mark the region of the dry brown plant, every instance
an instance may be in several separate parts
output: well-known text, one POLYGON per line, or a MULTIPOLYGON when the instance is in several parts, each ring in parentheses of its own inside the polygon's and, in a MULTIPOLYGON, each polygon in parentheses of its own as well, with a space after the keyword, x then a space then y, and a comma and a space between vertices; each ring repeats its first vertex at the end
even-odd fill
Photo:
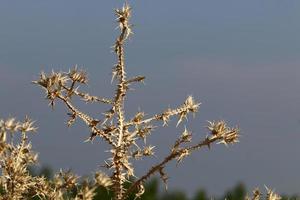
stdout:
POLYGON ((49 199, 56 200, 63 199, 63 191, 69 187, 69 183, 66 183, 63 179, 63 173, 58 174, 53 182, 47 181, 45 177, 33 177, 29 172, 28 167, 37 162, 37 154, 32 151, 31 145, 28 141, 28 133, 37 131, 33 121, 26 117, 24 121, 18 121, 14 118, 10 118, 6 120, 0 120, 0 171, 1 169, 0 186, 2 187, 3 191, 0 197, 1 200, 10 200, 29 199, 33 197, 40 197, 40 199, 49 199))
MULTIPOLYGON (((91 133, 88 140, 92 141, 96 138, 101 138, 107 142, 110 146, 110 157, 105 162, 105 166, 111 174, 105 174, 99 171, 95 175, 95 183, 85 183, 76 199, 92 199, 96 185, 101 185, 113 191, 115 200, 126 199, 130 193, 134 193, 139 198, 145 191, 144 185, 145 181, 155 174, 159 174, 162 180, 166 185, 168 177, 165 168, 168 163, 173 160, 180 162, 191 153, 204 147, 210 148, 213 143, 221 143, 226 145, 238 142, 239 132, 239 128, 231 128, 223 121, 216 121, 208 122, 208 126, 209 134, 202 139, 192 143, 192 132, 186 129, 182 132, 181 136, 174 140, 174 145, 170 147, 170 152, 159 162, 147 170, 144 175, 138 176, 135 173, 135 166, 132 164, 134 160, 139 160, 143 157, 153 156, 155 147, 151 145, 146 145, 146 139, 159 124, 163 126, 167 125, 171 118, 177 116, 178 118, 177 126, 186 119, 189 114, 194 114, 199 110, 200 103, 196 102, 192 96, 188 96, 186 100, 179 106, 173 109, 169 108, 162 112, 146 119, 144 112, 137 112, 133 117, 126 119, 124 104, 128 90, 130 89, 132 84, 143 82, 145 78, 144 76, 126 77, 125 54, 125 44, 132 33, 132 26, 129 21, 131 16, 131 8, 127 3, 120 9, 116 9, 115 12, 120 33, 115 42, 113 49, 116 55, 117 61, 112 70, 113 79, 117 80, 115 93, 112 98, 107 98, 91 95, 79 89, 80 85, 87 84, 88 80, 86 72, 75 67, 67 72, 53 72, 49 74, 41 73, 39 80, 33 82, 44 88, 51 107, 55 106, 55 102, 60 101, 65 104, 69 111, 69 115, 68 126, 71 126, 77 119, 81 119, 89 128, 91 133), (106 110, 103 116, 98 116, 100 119, 91 116, 75 106, 72 99, 78 97, 88 103, 101 103, 110 105, 110 109, 106 110), (125 183, 130 183, 129 188, 125 189, 125 183)), ((65 184, 73 186, 77 178, 72 176, 62 180, 61 187, 65 188, 65 184)))
MULTIPOLYGON (((157 173, 166 185, 168 178, 165 168, 170 161, 175 160, 179 163, 193 152, 204 147, 210 148, 213 143, 229 145, 238 142, 239 134, 239 128, 231 128, 223 121, 208 121, 207 129, 210 133, 203 138, 192 143, 192 133, 185 128, 179 137, 175 140, 168 154, 159 162, 151 167, 141 176, 136 176, 133 161, 146 157, 154 156, 154 146, 146 144, 146 138, 150 136, 155 127, 159 125, 165 126, 174 117, 178 117, 177 127, 190 114, 195 114, 201 105, 190 96, 177 108, 169 108, 162 112, 146 119, 144 112, 137 112, 133 117, 126 119, 124 103, 128 91, 132 84, 143 82, 146 77, 138 76, 127 79, 125 67, 125 43, 132 33, 130 21, 131 9, 127 3, 122 8, 115 10, 120 31, 114 45, 114 50, 117 60, 112 72, 113 76, 117 81, 115 93, 112 98, 105 98, 91 95, 80 90, 78 86, 87 84, 88 80, 86 72, 75 67, 67 72, 53 72, 49 74, 41 73, 39 80, 33 82, 46 90, 46 97, 53 108, 57 100, 65 104, 69 111, 68 127, 72 125, 77 119, 81 119, 89 128, 91 133, 88 139, 90 141, 100 137, 110 145, 110 157, 105 161, 105 166, 110 174, 99 171, 95 172, 93 180, 84 179, 79 186, 78 182, 79 178, 70 171, 61 171, 54 176, 53 180, 48 180, 42 176, 31 176, 27 167, 37 163, 37 154, 32 151, 30 142, 28 140, 28 134, 36 132, 36 128, 33 121, 27 117, 22 121, 17 121, 14 117, 6 120, 0 119, 0 180, 1 192, 0 200, 18 200, 36 197, 40 199, 59 200, 72 198, 76 200, 93 200, 96 188, 100 186, 112 191, 116 200, 126 199, 131 194, 135 194, 136 198, 141 197, 145 190, 144 185, 145 181, 157 173), (77 108, 72 101, 76 96, 88 103, 103 103, 109 105, 110 109, 105 112, 101 119, 95 118, 77 108), (76 189, 76 193, 73 196, 69 194, 76 189), (129 183, 129 188, 124 185, 129 183)), ((279 200, 280 196, 273 191, 267 188, 266 200, 279 200)), ((252 197, 248 196, 244 200, 260 200, 262 196, 259 190, 255 188, 252 197)))

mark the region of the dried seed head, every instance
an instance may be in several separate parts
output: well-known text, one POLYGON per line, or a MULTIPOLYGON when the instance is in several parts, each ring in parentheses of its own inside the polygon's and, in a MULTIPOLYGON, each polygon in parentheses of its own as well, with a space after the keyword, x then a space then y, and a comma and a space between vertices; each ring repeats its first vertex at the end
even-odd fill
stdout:
POLYGON ((81 70, 78 70, 76 65, 72 70, 69 70, 68 75, 71 80, 75 82, 78 82, 83 84, 87 84, 88 80, 87 76, 85 71, 81 70))
POLYGON ((95 192, 96 188, 95 186, 91 186, 87 180, 84 180, 82 184, 82 187, 79 192, 75 199, 76 200, 93 200, 96 194, 95 192))
POLYGON ((33 83, 40 85, 46 92, 46 97, 50 102, 50 104, 53 108, 55 99, 65 90, 64 88, 69 79, 69 77, 65 75, 66 74, 52 72, 52 74, 48 75, 46 75, 43 71, 40 76, 40 79, 36 81, 33 81, 33 83))
POLYGON ((181 140, 184 142, 191 142, 192 140, 192 136, 191 132, 189 132, 185 127, 185 129, 181 136, 181 140))
POLYGON ((253 195, 252 200, 259 200, 261 196, 261 194, 258 188, 257 188, 253 191, 253 195))
POLYGON ((180 151, 180 153, 178 157, 177 158, 177 163, 183 162, 182 161, 185 157, 189 156, 191 152, 187 149, 182 149, 184 150, 180 151))
POLYGON ((209 125, 207 127, 211 132, 212 135, 221 135, 226 131, 227 127, 225 122, 224 121, 220 121, 216 122, 212 121, 213 122, 208 121, 209 125))
POLYGON ((136 160, 141 159, 143 155, 141 151, 142 150, 137 150, 132 153, 132 157, 136 159, 136 160))
POLYGON ((79 177, 75 175, 70 171, 72 170, 64 171, 60 170, 59 174, 56 175, 54 179, 55 183, 58 187, 62 187, 67 189, 71 189, 75 187, 77 185, 77 181, 79 177))
POLYGON ((5 126, 3 128, 12 132, 16 132, 18 128, 19 125, 20 124, 15 121, 15 118, 9 118, 9 119, 5 121, 3 125, 5 126))
POLYGON ((202 103, 196 103, 193 98, 192 96, 188 96, 188 97, 185 102, 184 104, 188 109, 189 112, 193 112, 193 113, 197 112, 201 104, 202 103))
POLYGON ((240 141, 238 140, 239 136, 239 129, 237 128, 229 128, 227 132, 226 131, 226 135, 225 133, 223 139, 221 142, 218 143, 224 143, 225 145, 230 144, 236 143, 240 141))
POLYGON ((53 74, 47 75, 43 72, 40 74, 40 79, 36 81, 34 81, 32 82, 38 84, 48 90, 52 89, 53 90, 54 90, 63 85, 67 82, 68 79, 69 78, 61 73, 55 73, 53 70, 52 73, 53 74))
POLYGON ((183 105, 178 109, 179 119, 176 126, 177 126, 182 122, 184 118, 187 119, 187 116, 190 112, 194 114, 197 112, 201 103, 196 103, 193 98, 192 96, 188 96, 188 97, 185 101, 183 105))
POLYGON ((156 147, 154 146, 148 146, 144 148, 143 151, 143 155, 146 156, 153 156, 154 155, 154 151, 152 150, 156 147))
POLYGON ((136 113, 136 114, 132 120, 132 122, 137 123, 138 123, 143 119, 145 114, 143 113, 145 112, 140 112, 136 113))
POLYGON ((115 13, 117 17, 116 21, 117 20, 119 24, 119 28, 122 30, 126 29, 125 30, 125 39, 126 39, 132 34, 131 25, 129 24, 129 20, 131 16, 131 7, 127 4, 123 4, 125 5, 121 8, 123 9, 115 9, 115 13))
POLYGON ((239 132, 240 132, 238 128, 233 128, 227 127, 227 125, 224 121, 212 122, 208 121, 209 125, 206 127, 210 130, 213 137, 221 140, 219 143, 222 143, 226 145, 229 144, 235 143, 239 141, 238 139, 239 137, 239 132))
POLYGON ((138 127, 137 128, 137 135, 143 139, 144 139, 145 142, 146 137, 150 135, 151 133, 151 131, 153 131, 155 127, 151 125, 144 125, 146 126, 138 127))
POLYGON ((95 180, 98 185, 103 187, 107 188, 113 185, 113 182, 110 177, 105 174, 106 173, 100 172, 96 172, 95 175, 95 180))
POLYGON ((157 118, 162 120, 163 122, 163 126, 167 125, 170 120, 170 118, 172 114, 172 111, 169 107, 166 111, 161 114, 162 115, 157 116, 157 118))
POLYGON ((36 132, 37 128, 32 125, 34 125, 34 121, 33 121, 27 117, 26 117, 24 121, 24 122, 21 123, 19 129, 21 132, 36 132))
POLYGON ((269 200, 279 200, 282 198, 272 190, 267 187, 266 188, 267 192, 267 196, 266 199, 269 200))

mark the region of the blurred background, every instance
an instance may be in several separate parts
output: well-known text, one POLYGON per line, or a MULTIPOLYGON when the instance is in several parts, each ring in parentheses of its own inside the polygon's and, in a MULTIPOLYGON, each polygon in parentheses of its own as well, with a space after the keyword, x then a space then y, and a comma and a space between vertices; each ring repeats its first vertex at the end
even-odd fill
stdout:
MULTIPOLYGON (((236 0, 192 0, 183 2, 178 0, 151 1, 129 0, 133 10, 132 22, 134 34, 126 46, 128 76, 146 75, 145 85, 135 85, 135 90, 128 93, 126 106, 128 118, 140 109, 151 115, 159 113, 169 107, 175 107, 183 103, 187 96, 191 95, 203 104, 195 118, 190 117, 185 126, 199 139, 207 136, 206 121, 225 119, 231 126, 239 125, 242 136, 239 144, 232 146, 214 145, 211 150, 204 149, 194 154, 176 167, 176 163, 172 163, 168 168, 170 190, 180 189, 192 197, 201 187, 210 195, 223 195, 228 188, 232 188, 239 182, 243 182, 249 191, 257 186, 262 188, 266 185, 275 189, 278 193, 299 194, 300 182, 299 170, 300 166, 300 133, 300 94, 299 90, 300 80, 300 2, 296 0, 254 0, 250 1, 236 0)), ((90 81, 85 90, 95 95, 110 97, 114 94, 114 86, 111 82, 111 69, 115 62, 115 58, 111 48, 118 33, 113 9, 122 6, 123 1, 111 0, 95 1, 66 0, 38 1, 33 0, 21 1, 1 1, 0 14, 0 118, 16 116, 19 120, 28 115, 35 120, 39 129, 38 134, 32 137, 32 144, 40 156, 40 166, 50 166, 54 171, 71 168, 79 175, 88 175, 99 168, 110 154, 103 151, 109 148, 99 139, 92 144, 83 142, 89 135, 88 129, 80 122, 70 128, 66 127, 66 109, 59 102, 52 112, 42 91, 30 82, 37 79, 41 70, 49 73, 52 69, 65 71, 77 64, 88 72, 90 81)), ((184 130, 184 124, 175 129, 176 118, 167 128, 158 128, 147 142, 156 146, 156 157, 138 163, 136 175, 140 175, 167 154, 176 137, 184 130)), ((81 108, 100 118, 107 106, 79 104, 81 108)))

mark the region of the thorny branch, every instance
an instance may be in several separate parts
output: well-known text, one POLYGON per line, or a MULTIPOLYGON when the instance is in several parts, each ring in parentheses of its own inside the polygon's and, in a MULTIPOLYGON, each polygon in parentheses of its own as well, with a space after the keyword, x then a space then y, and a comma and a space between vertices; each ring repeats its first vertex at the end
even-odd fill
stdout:
MULTIPOLYGON (((186 130, 182 133, 181 137, 177 139, 169 155, 165 157, 163 161, 156 165, 150 168, 148 172, 143 176, 132 184, 126 193, 126 196, 133 192, 137 188, 142 184, 149 178, 156 173, 162 171, 167 163, 174 159, 177 159, 177 162, 181 162, 183 158, 189 156, 192 151, 198 150, 206 145, 210 149, 210 145, 216 141, 220 140, 220 143, 229 144, 233 143, 238 142, 238 134, 239 130, 236 128, 234 129, 228 128, 225 122, 210 122, 208 128, 211 132, 211 136, 196 144, 196 145, 180 148, 180 145, 184 143, 191 142, 192 138, 191 133, 186 130)), ((165 180, 163 180, 166 185, 165 180)))
MULTIPOLYGON (((99 136, 112 146, 110 150, 111 155, 109 159, 105 161, 105 165, 111 172, 110 176, 103 173, 99 173, 95 175, 96 183, 104 185, 109 189, 113 189, 115 200, 124 200, 130 193, 135 192, 136 197, 140 197, 144 192, 144 181, 156 173, 159 173, 162 180, 166 185, 167 179, 167 175, 164 169, 167 163, 175 159, 180 162, 192 152, 206 146, 210 147, 211 144, 217 141, 226 145, 238 142, 239 132, 239 128, 230 128, 224 121, 214 122, 209 122, 208 128, 211 134, 203 140, 193 145, 188 145, 192 140, 192 136, 189 131, 185 130, 172 147, 169 155, 164 158, 160 163, 151 167, 147 173, 134 181, 127 191, 124 183, 137 177, 134 173, 133 159, 138 160, 143 157, 154 156, 154 146, 146 145, 146 139, 155 128, 153 123, 159 121, 163 121, 163 126, 167 124, 173 116, 178 116, 177 126, 190 114, 194 114, 198 112, 201 103, 196 102, 192 96, 188 96, 186 100, 177 108, 169 108, 160 114, 156 114, 149 118, 145 118, 144 112, 138 112, 129 120, 125 120, 125 114, 124 101, 131 84, 134 83, 144 82, 145 76, 136 76, 127 80, 125 66, 125 43, 132 33, 132 26, 129 22, 131 15, 131 8, 127 3, 120 9, 116 9, 115 12, 120 31, 113 47, 117 58, 117 62, 112 70, 112 79, 117 78, 115 94, 112 99, 88 95, 90 94, 79 91, 79 85, 87 84, 87 76, 85 72, 76 67, 68 72, 54 72, 48 75, 41 73, 40 79, 34 82, 46 90, 46 99, 48 99, 52 108, 57 100, 62 101, 67 107, 70 113, 68 113, 69 117, 68 126, 72 125, 78 117, 91 129, 90 141, 99 136), (98 102, 110 105, 110 109, 104 113, 104 118, 99 120, 88 115, 73 105, 72 98, 77 96, 86 102, 94 103, 98 102)), ((94 192, 94 185, 87 182, 78 195, 77 199, 92 199, 94 192)), ((71 176, 70 180, 64 182, 75 182, 76 178, 71 176)))

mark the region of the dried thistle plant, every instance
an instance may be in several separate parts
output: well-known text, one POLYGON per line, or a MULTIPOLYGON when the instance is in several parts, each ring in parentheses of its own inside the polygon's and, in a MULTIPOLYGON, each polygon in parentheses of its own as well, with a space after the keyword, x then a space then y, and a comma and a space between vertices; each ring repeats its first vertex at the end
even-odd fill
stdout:
POLYGON ((49 197, 49 199, 58 199, 56 198, 51 198, 56 193, 50 185, 47 181, 45 177, 35 177, 31 176, 28 170, 28 166, 35 164, 37 161, 37 154, 31 150, 31 145, 28 141, 28 133, 35 132, 37 128, 35 127, 33 121, 26 117, 24 121, 16 121, 15 118, 10 118, 6 120, 0 119, 0 170, 1 174, 0 181, 0 185, 3 189, 3 193, 0 197, 1 200, 12 200, 25 199, 33 197, 37 197, 44 198, 49 197))
MULTIPOLYGON (((53 180, 48 180, 42 176, 32 176, 29 172, 28 167, 37 163, 37 154, 32 151, 31 145, 28 141, 28 134, 31 132, 35 132, 37 128, 34 125, 33 121, 26 117, 24 121, 18 121, 14 118, 10 118, 6 120, 0 119, 0 185, 3 191, 0 194, 0 200, 17 200, 30 199, 37 196, 39 199, 58 200, 63 200, 70 195, 67 194, 73 189, 77 187, 78 183, 77 182, 79 177, 69 171, 65 172, 61 171, 57 174, 55 176, 53 180)), ((74 199, 79 200, 92 200, 93 198, 95 188, 99 186, 106 187, 110 185, 106 177, 97 172, 94 180, 88 184, 84 184, 74 199), (101 183, 99 180, 101 177, 101 183)))
POLYGON ((21 199, 24 193, 29 193, 35 186, 37 180, 34 180, 29 174, 26 166, 36 162, 37 155, 31 152, 31 145, 27 141, 27 132, 33 132, 37 129, 33 126, 33 122, 27 118, 22 122, 18 122, 13 118, 11 118, 7 120, 0 120, 0 166, 2 175, 0 181, 3 188, 5 192, 0 198, 1 199, 21 199), (18 144, 15 144, 13 139, 17 137, 17 132, 20 132, 19 139, 22 141, 18 144))
MULTIPOLYGON (((127 3, 120 9, 116 9, 115 12, 120 33, 115 42, 113 48, 116 55, 117 61, 112 70, 112 78, 117 80, 115 93, 111 98, 107 98, 91 95, 80 90, 79 86, 88 83, 86 72, 75 67, 67 72, 53 72, 49 74, 41 73, 39 80, 33 82, 44 88, 46 94, 46 98, 51 106, 55 106, 55 102, 60 101, 65 104, 69 111, 69 115, 68 126, 71 126, 77 119, 81 119, 89 128, 91 133, 88 140, 92 141, 96 138, 103 138, 110 146, 110 156, 104 163, 110 174, 108 175, 98 171, 95 175, 95 179, 94 183, 86 182, 75 199, 92 199, 93 197, 96 184, 101 185, 114 192, 114 199, 119 200, 126 199, 132 192, 139 198, 144 192, 144 185, 145 181, 155 174, 159 174, 163 182, 167 184, 168 177, 165 168, 168 163, 173 160, 180 162, 186 157, 196 150, 206 147, 210 148, 213 143, 221 143, 226 145, 238 142, 239 132, 239 128, 230 128, 224 121, 208 122, 208 126, 209 134, 201 140, 192 143, 192 133, 186 129, 182 132, 181 136, 174 140, 174 145, 171 146, 169 154, 142 175, 138 177, 135 173, 135 168, 132 164, 134 160, 140 160, 140 158, 154 155, 154 146, 146 144, 146 138, 150 136, 155 127, 161 124, 164 126, 170 121, 172 117, 178 117, 177 126, 186 119, 189 114, 194 114, 199 110, 200 103, 196 102, 192 96, 188 96, 186 100, 178 107, 173 109, 169 108, 164 111, 147 119, 144 112, 137 112, 133 117, 126 119, 124 103, 128 91, 132 84, 143 82, 145 78, 144 76, 126 77, 125 56, 125 43, 132 33, 132 26, 129 21, 131 16, 131 8, 127 3), (110 107, 100 119, 91 116, 75 106, 72 101, 76 96, 88 103, 101 103, 108 104, 110 107), (129 188, 125 189, 125 183, 130 183, 129 188)), ((65 178, 63 174, 57 179, 58 191, 63 194, 61 188, 73 187, 77 178, 69 175, 65 178)))

